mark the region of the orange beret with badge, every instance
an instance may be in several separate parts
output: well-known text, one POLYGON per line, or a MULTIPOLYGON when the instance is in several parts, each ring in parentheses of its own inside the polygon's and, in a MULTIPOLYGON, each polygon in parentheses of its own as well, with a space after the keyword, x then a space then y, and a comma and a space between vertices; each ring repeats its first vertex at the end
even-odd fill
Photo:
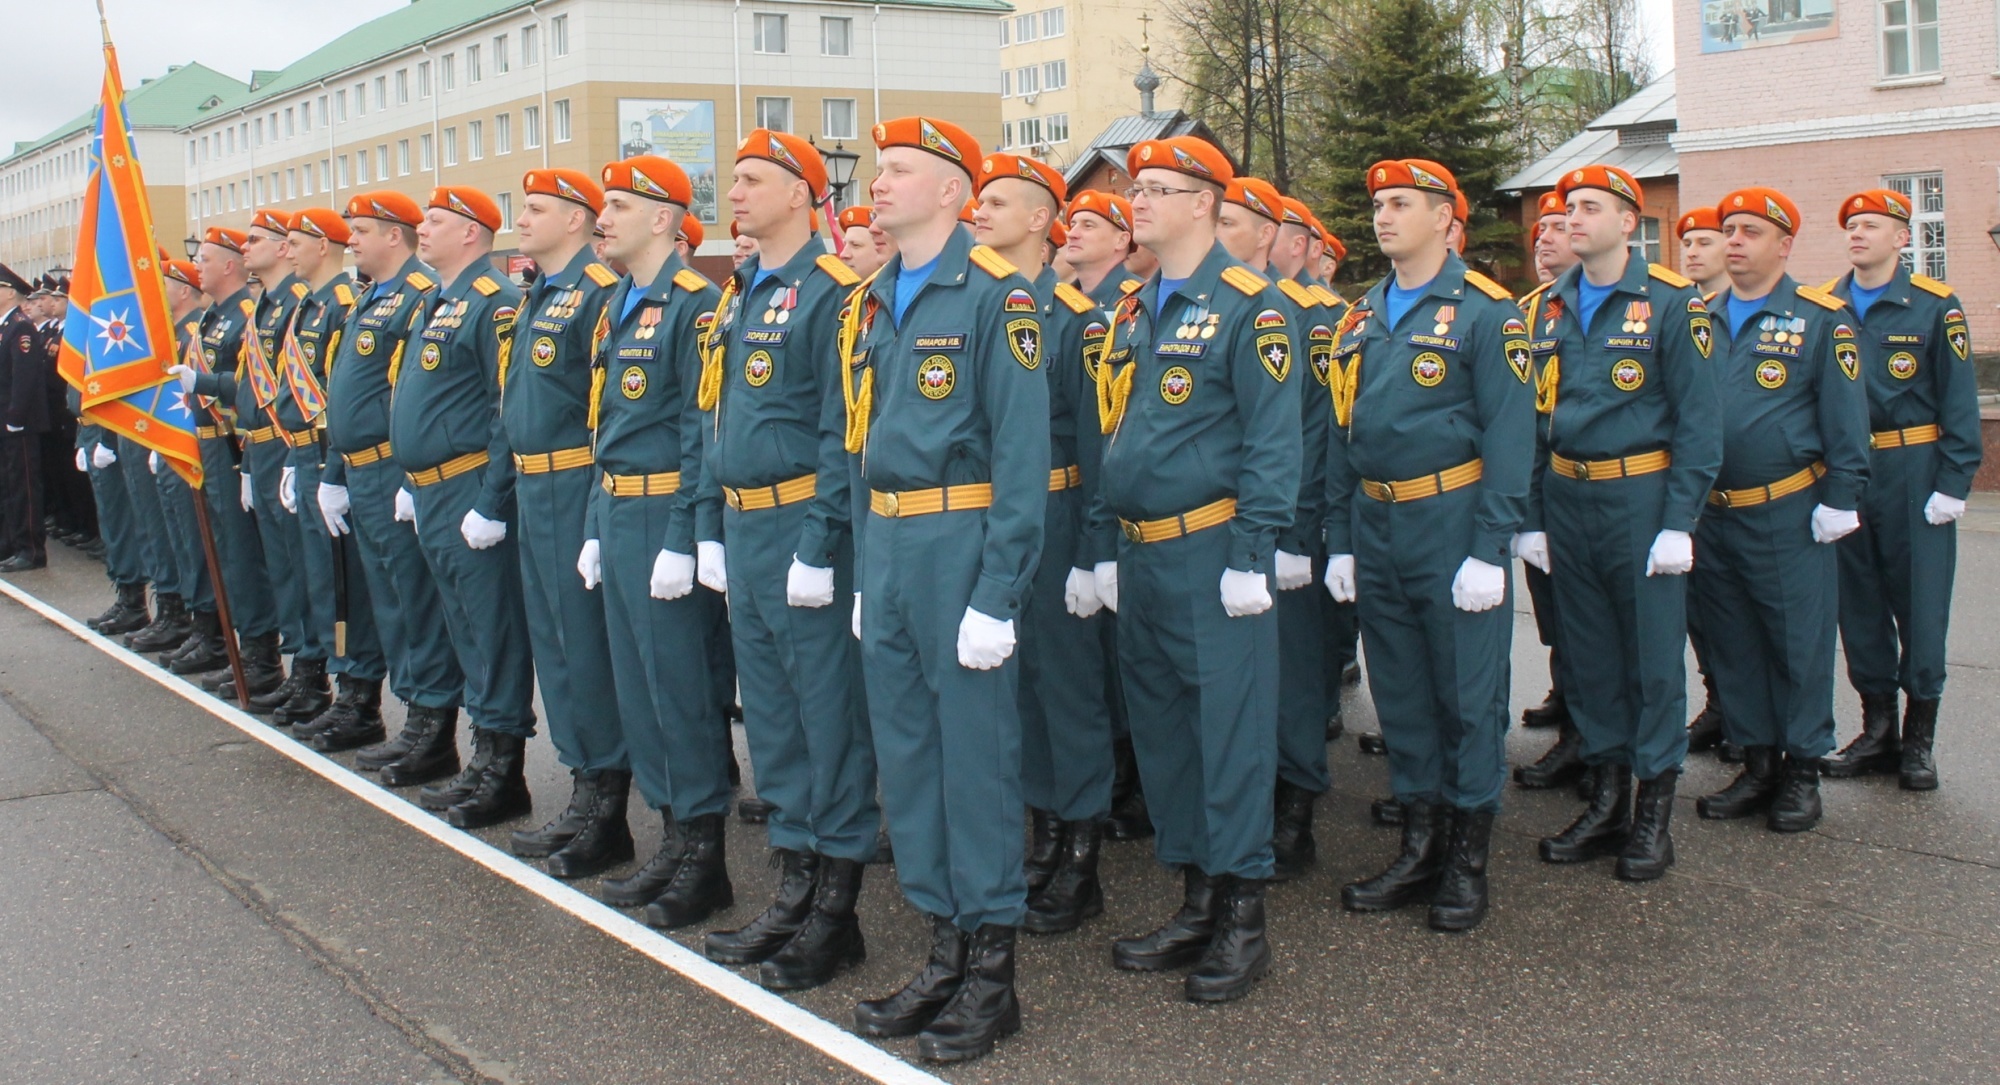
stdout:
POLYGON ((345 220, 336 212, 329 208, 308 208, 291 215, 288 225, 288 231, 304 233, 309 236, 325 239, 342 246, 347 245, 351 237, 351 232, 345 220))
POLYGON ((1283 196, 1280 201, 1281 205, 1280 225, 1292 225, 1301 227, 1311 233, 1318 233, 1314 227, 1312 214, 1302 201, 1290 196, 1283 196))
POLYGON ((1068 230, 1061 221, 1055 220, 1051 222, 1048 236, 1050 243, 1059 249, 1066 246, 1068 238, 1068 230))
POLYGON ((1367 185, 1370 195, 1388 188, 1411 188, 1441 196, 1455 196, 1456 181, 1451 173, 1438 164, 1420 159, 1403 160, 1384 160, 1370 167, 1367 176, 1367 185))
POLYGON ((1717 205, 1717 213, 1724 222, 1733 215, 1748 214, 1770 221, 1790 234, 1795 234, 1802 220, 1796 205, 1791 199, 1775 189, 1762 186, 1753 186, 1730 193, 1717 205))
POLYGON ((850 228, 857 227, 866 228, 872 224, 874 216, 873 206, 867 205, 858 205, 843 209, 838 216, 838 225, 843 231, 850 228))
POLYGON ((1676 224, 1676 236, 1684 238, 1688 233, 1700 230, 1723 232, 1721 217, 1715 207, 1696 207, 1681 215, 1676 224))
POLYGON ((247 239, 245 232, 233 229, 218 227, 209 227, 205 232, 202 240, 204 244, 213 244, 241 254, 247 239))
POLYGON ((1837 218, 1840 226, 1845 228, 1851 216, 1859 214, 1875 214, 1895 219, 1906 225, 1911 221, 1912 208, 1908 197, 1896 191, 1884 189, 1870 189, 1852 195, 1842 202, 1837 218))
POLYGON ((1280 222, 1283 214, 1283 198, 1273 186, 1259 178, 1245 176, 1233 178, 1225 188, 1224 202, 1240 206, 1275 223, 1280 222))
POLYGON ((344 216, 349 219, 369 218, 415 227, 423 221, 423 211, 413 198, 392 190, 378 190, 358 194, 350 198, 344 216))
POLYGON ((908 147, 929 152, 957 166, 970 176, 976 171, 981 152, 980 143, 964 129, 948 121, 920 116, 911 116, 880 122, 873 127, 872 135, 877 148, 908 147))
POLYGON ((1062 175, 1047 164, 1026 157, 1003 153, 985 155, 975 180, 975 193, 982 191, 985 186, 993 181, 1010 177, 1039 185, 1049 192, 1059 208, 1067 201, 1067 184, 1062 175))
POLYGON ((497 203, 483 191, 467 186, 440 186, 433 189, 427 208, 448 211, 465 217, 493 232, 498 233, 502 224, 502 218, 497 203))
POLYGON ((1538 218, 1550 215, 1567 215, 1567 210, 1564 198, 1555 190, 1545 192, 1538 198, 1536 214, 1538 218))
POLYGON ((807 182, 810 198, 815 202, 822 200, 826 193, 828 177, 824 160, 816 147, 804 140, 790 134, 759 128, 750 133, 739 146, 736 160, 755 159, 768 160, 807 182))
POLYGON ((168 260, 165 269, 165 276, 170 279, 176 279, 198 291, 202 289, 200 273, 197 265, 189 261, 177 260, 168 260))
POLYGON ((1470 211, 1468 201, 1462 192, 1453 192, 1454 204, 1454 218, 1462 225, 1468 223, 1470 211))
POLYGON ((705 240, 705 230, 703 224, 691 214, 682 217, 678 234, 678 239, 687 243, 691 252, 699 249, 705 240))
POLYGON ((605 192, 622 191, 650 199, 677 204, 683 208, 691 206, 693 198, 691 182, 683 169, 668 159, 653 155, 643 155, 614 162, 604 167, 601 175, 605 192))
POLYGON ((1130 233, 1132 216, 1129 202, 1121 196, 1097 190, 1087 190, 1078 194, 1069 204, 1066 217, 1072 225, 1078 213, 1093 213, 1103 218, 1118 230, 1130 233))
POLYGON ((1126 165, 1128 174, 1136 178, 1139 172, 1146 169, 1168 170, 1225 187, 1235 176, 1235 170, 1229 159, 1222 151, 1206 141, 1190 136, 1177 136, 1164 139, 1145 140, 1128 150, 1126 165))
POLYGON ((281 239, 289 232, 289 217, 285 212, 268 209, 260 209, 254 213, 249 229, 261 229, 281 239))
POLYGON ((1347 250, 1344 244, 1322 225, 1319 231, 1322 239, 1328 250, 1332 252, 1337 263, 1346 261, 1347 250))
POLYGON ((570 169, 532 169, 523 175, 522 184, 525 195, 545 195, 575 203, 587 208, 595 214, 601 213, 603 205, 603 191, 596 181, 582 171, 570 169))
POLYGON ((1602 190, 1624 199, 1636 209, 1644 204, 1642 190, 1638 182, 1629 172, 1617 167, 1598 165, 1590 165, 1569 171, 1559 178, 1555 192, 1558 198, 1566 203, 1568 195, 1572 192, 1585 189, 1602 190))

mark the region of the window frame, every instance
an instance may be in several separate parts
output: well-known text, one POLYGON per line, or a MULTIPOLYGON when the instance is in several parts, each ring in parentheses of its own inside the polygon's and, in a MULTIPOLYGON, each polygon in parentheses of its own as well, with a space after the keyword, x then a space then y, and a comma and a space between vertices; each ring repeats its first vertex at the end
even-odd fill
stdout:
POLYGON ((837 140, 859 140, 859 104, 857 98, 828 97, 822 99, 822 111, 821 138, 837 140), (849 125, 845 131, 837 132, 833 130, 832 118, 828 109, 836 103, 845 103, 849 112, 849 125))
POLYGON ((753 53, 761 55, 788 55, 789 47, 788 15, 784 13, 764 12, 753 12, 753 53), (778 39, 777 48, 771 48, 767 26, 775 25, 778 39))
POLYGON ((563 98, 551 102, 550 130, 551 142, 559 144, 569 142, 573 139, 572 114, 571 99, 563 98))
POLYGON ((854 51, 853 18, 846 16, 837 16, 821 15, 820 20, 820 41, 821 55, 831 57, 853 57, 854 51), (831 50, 828 38, 828 31, 837 24, 843 28, 845 49, 839 53, 831 50))
POLYGON ((754 100, 754 114, 758 127, 774 131, 791 133, 793 129, 793 99, 788 96, 757 96, 754 100), (766 109, 775 104, 781 104, 784 115, 784 124, 772 124, 766 109))
POLYGON ((1941 281, 1949 281, 1949 236, 1947 230, 1947 194, 1944 169, 1910 171, 1882 176, 1883 187, 1901 193, 1909 199, 1912 213, 1910 223, 1911 243, 1898 255, 1904 267, 1914 273, 1923 274, 1941 281), (1927 193, 1920 195, 1917 190, 1920 182, 1935 179, 1937 210, 1928 210, 1926 204, 1927 193), (1927 228, 1935 226, 1938 244, 1925 245, 1927 228))
POLYGON ((549 20, 550 34, 550 57, 561 58, 570 54, 568 14, 555 15, 549 20))
POLYGON ((1941 0, 1931 0, 1933 20, 1928 23, 1918 22, 1917 5, 1923 0, 1875 0, 1876 43, 1878 58, 1878 81, 1883 83, 1926 82, 1941 79, 1943 72, 1943 42, 1941 32, 1941 0), (1908 65, 1908 70, 1899 73, 1891 71, 1892 50, 1888 39, 1893 32, 1902 35, 1904 43, 1900 59, 1908 65), (1919 68, 1921 54, 1920 39, 1927 29, 1931 36, 1937 60, 1936 67, 1919 68), (1893 25, 1887 22, 1891 6, 1901 6, 1905 14, 1905 22, 1893 25))

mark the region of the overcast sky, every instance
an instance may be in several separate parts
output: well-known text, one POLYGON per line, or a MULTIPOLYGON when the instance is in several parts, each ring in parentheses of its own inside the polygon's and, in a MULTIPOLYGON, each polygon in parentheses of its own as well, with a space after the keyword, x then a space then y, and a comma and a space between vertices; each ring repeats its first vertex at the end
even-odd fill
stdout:
MULTIPOLYGON (((127 87, 164 72, 168 65, 195 61, 245 81, 252 68, 281 69, 351 27, 405 4, 404 0, 104 0, 127 87), (253 36, 260 45, 255 51, 244 44, 253 36)), ((102 72, 97 59, 101 39, 92 0, 6 0, 6 55, 0 63, 0 155, 18 141, 37 139, 94 104, 102 72)), ((1639 0, 1647 18, 1648 41, 1660 72, 1672 66, 1670 0, 1639 0)))

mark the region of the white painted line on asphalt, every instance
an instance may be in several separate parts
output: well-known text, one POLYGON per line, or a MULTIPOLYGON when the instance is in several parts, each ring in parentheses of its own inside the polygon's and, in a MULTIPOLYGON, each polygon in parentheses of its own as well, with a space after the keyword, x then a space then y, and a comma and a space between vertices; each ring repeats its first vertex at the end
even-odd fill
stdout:
POLYGON ((0 579, 1 592, 125 666, 427 837, 633 949, 869 1079, 889 1085, 945 1085, 942 1080, 712 962, 646 926, 443 821, 285 735, 269 725, 172 674, 109 639, 5 579, 0 579))

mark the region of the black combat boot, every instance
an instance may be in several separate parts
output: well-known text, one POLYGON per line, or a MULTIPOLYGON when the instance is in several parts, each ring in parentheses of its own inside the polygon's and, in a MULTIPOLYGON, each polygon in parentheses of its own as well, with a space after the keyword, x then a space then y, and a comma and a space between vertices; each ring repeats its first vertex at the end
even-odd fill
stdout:
POLYGON ((1733 782, 1721 791, 1703 796, 1697 800, 1697 813, 1702 819, 1723 820, 1747 817, 1769 807, 1780 785, 1778 750, 1770 746, 1746 746, 1745 751, 1744 769, 1733 782))
POLYGON ((168 650, 182 644, 191 633, 191 620, 183 598, 176 593, 160 593, 156 599, 156 612, 152 622, 126 637, 125 645, 136 652, 151 654, 168 650))
POLYGON ((361 770, 376 771, 408 754, 420 737, 434 726, 430 717, 431 709, 418 705, 412 704, 407 706, 404 725, 396 735, 380 743, 363 748, 356 755, 355 766, 361 770))
POLYGON ((632 775, 624 770, 600 770, 594 792, 594 803, 582 828, 559 850, 548 857, 543 867, 552 877, 570 880, 594 875, 635 858, 635 846, 626 815, 632 775))
POLYGON ((104 636, 117 636, 142 630, 152 623, 147 609, 146 588, 144 583, 118 586, 116 599, 111 608, 97 618, 91 627, 104 636))
POLYGON ((314 750, 324 753, 352 750, 383 741, 386 735, 385 725, 380 711, 382 690, 380 682, 351 681, 343 674, 341 683, 343 695, 347 697, 349 711, 310 737, 308 743, 314 750))
POLYGON ((1851 778, 1868 774, 1897 772, 1901 762, 1901 746, 1898 734, 1898 694, 1892 692, 1885 695, 1863 693, 1860 698, 1863 712, 1861 733, 1839 752, 1821 759, 1821 772, 1830 778, 1851 778))
POLYGON ((229 667, 228 646, 216 611, 200 611, 193 615, 194 632, 189 639, 193 647, 172 656, 166 667, 173 674, 185 676, 202 674, 229 667))
POLYGON ((1627 844, 1631 829, 1631 775, 1629 767, 1621 764, 1594 766, 1590 773, 1593 786, 1589 806, 1559 834, 1541 839, 1539 849, 1543 861, 1553 863, 1571 863, 1587 861, 1601 855, 1619 853, 1627 844))
POLYGON ((1512 774, 1516 785, 1524 789, 1547 790, 1571 785, 1584 775, 1587 768, 1582 756, 1582 741, 1575 723, 1568 721, 1567 712, 1559 724, 1558 740, 1535 763, 1514 767, 1512 774))
POLYGON ((1303 874, 1316 860, 1317 848, 1312 829, 1313 811, 1318 794, 1292 784, 1280 775, 1274 789, 1274 830, 1272 844, 1275 863, 1275 880, 1290 880, 1303 874))
POLYGON ((960 1062, 979 1058, 990 1052, 998 1040, 1020 1031, 1020 1007, 1014 990, 1016 930, 1012 927, 985 923, 970 938, 964 979, 951 999, 918 1035, 917 1045, 920 1056, 932 1062, 960 1062))
POLYGON ((1818 824, 1822 816, 1822 805, 1819 790, 1819 758, 1800 758, 1788 755, 1784 759, 1781 783, 1767 813, 1767 826, 1772 832, 1795 833, 1810 830, 1818 824))
POLYGON ((724 834, 725 818, 721 813, 688 818, 681 826, 683 847, 672 879, 658 897, 645 907, 643 919, 648 925, 661 929, 675 929, 699 922, 733 905, 733 889, 726 870, 724 834))
POLYGON ((1488 859, 1494 814, 1490 811, 1451 808, 1448 852, 1444 870, 1430 904, 1428 923, 1431 929, 1448 932, 1470 931, 1482 922, 1488 910, 1488 859))
POLYGON ((476 727, 472 734, 472 756, 458 772, 449 778, 423 787, 418 794, 418 803, 422 808, 436 812, 444 812, 469 798, 478 787, 492 758, 495 748, 491 742, 491 732, 476 727))
POLYGON ((1703 678, 1706 694, 1704 706, 1688 725, 1687 734, 1688 747, 1691 752, 1697 752, 1718 747, 1723 741, 1723 715, 1712 675, 1703 674, 1703 678))
POLYGON ((1269 972, 1271 953, 1266 935, 1264 882, 1231 876, 1224 878, 1225 888, 1220 891, 1224 898, 1212 940, 1183 985, 1186 999, 1196 1003, 1215 1003, 1235 1000, 1247 995, 1254 984, 1269 972))
POLYGON ((928 1026, 958 991, 966 978, 969 941, 965 933, 947 918, 932 916, 932 944, 928 961, 903 987, 887 997, 858 1003, 854 1011, 855 1030, 863 1036, 880 1039, 908 1036, 918 1033, 928 1026))
POLYGON ((770 815, 776 811, 776 805, 753 794, 737 802, 736 812, 739 819, 749 824, 764 824, 768 822, 770 815))
POLYGON ((1065 823, 1065 846, 1052 877, 1040 893, 1032 896, 1022 926, 1032 934, 1050 934, 1073 930, 1084 920, 1103 913, 1103 895, 1098 873, 1102 835, 1102 823, 1093 819, 1065 823))
POLYGON ((1331 704, 1325 726, 1325 740, 1330 743, 1338 740, 1345 733, 1344 712, 1344 707, 1337 693, 1331 699, 1331 704))
POLYGON ((1364 732, 1356 734, 1357 748, 1361 753, 1376 756, 1387 756, 1387 746, 1385 738, 1379 733, 1364 732))
POLYGON ((354 714, 353 700, 361 683, 343 674, 339 680, 340 692, 321 713, 303 720, 295 720, 293 728, 293 737, 302 741, 307 740, 321 732, 340 724, 354 714))
POLYGON ((322 682, 324 674, 324 661, 301 660, 294 656, 290 672, 278 686, 267 692, 253 694, 250 699, 251 710, 263 714, 273 713, 296 695, 305 684, 312 680, 313 666, 317 661, 322 682))
POLYGON ((1114 740, 1114 774, 1112 808, 1105 825, 1105 835, 1115 841, 1127 841, 1152 837, 1154 831, 1138 771, 1135 752, 1128 736, 1114 740))
MULTIPOLYGON (((269 695, 283 686, 287 680, 279 647, 279 634, 275 630, 266 634, 239 639, 239 651, 252 711, 257 710, 256 699, 261 695, 269 695)), ((224 680, 216 685, 213 692, 223 700, 234 703, 238 698, 233 675, 224 670, 224 680)))
POLYGON ((472 793, 445 812, 446 821, 454 827, 471 830, 487 827, 532 812, 532 802, 525 776, 526 737, 476 728, 476 736, 483 735, 494 751, 472 793))
POLYGON ((271 710, 270 723, 279 726, 301 724, 317 717, 332 706, 333 697, 328 680, 327 660, 299 660, 295 659, 292 678, 297 682, 296 690, 284 701, 271 710))
POLYGON ((723 964, 744 965, 760 963, 777 953, 802 927, 811 909, 822 857, 813 852, 774 847, 771 854, 772 864, 780 869, 780 879, 772 904, 741 928, 708 932, 703 949, 709 959, 723 964))
MULTIPOLYGON (((382 765, 378 779, 384 787, 401 788, 425 784, 455 775, 460 769, 457 735, 458 709, 454 707, 427 708, 413 705, 408 710, 408 717, 420 721, 405 728, 404 737, 408 737, 409 745, 398 757, 382 765)), ((382 746, 385 753, 393 743, 382 746)))
POLYGON ((1912 697, 1905 715, 1900 757, 1900 786, 1905 790, 1927 791, 1937 789, 1939 785, 1934 756, 1934 739, 1940 701, 1936 699, 1923 700, 1912 697))
POLYGON ((1628 842, 1618 858, 1615 871, 1617 878, 1628 881, 1650 881, 1662 877, 1675 860, 1670 824, 1679 771, 1669 769, 1650 780, 1639 780, 1628 842))
POLYGON ((1396 827, 1405 824, 1406 812, 1402 802, 1391 796, 1373 800, 1370 805, 1370 819, 1373 824, 1384 827, 1396 827))
POLYGON ((1553 687, 1542 702, 1523 711, 1521 719, 1524 728, 1535 729, 1561 726, 1571 722, 1564 691, 1553 687))
POLYGON ((597 788, 604 773, 572 768, 572 793, 566 808, 553 819, 536 829, 515 831, 510 834, 510 848, 516 856, 526 858, 544 858, 558 852, 585 827, 591 817, 597 788))
POLYGON ((1213 938, 1225 901, 1219 879, 1205 874, 1192 863, 1183 867, 1184 901, 1174 916, 1163 926, 1143 936, 1118 939, 1114 942, 1112 956, 1114 967, 1134 971, 1164 971, 1189 967, 1201 960, 1213 938))
POLYGON ((806 989, 826 984, 842 969, 861 963, 866 957, 866 946, 855 910, 866 864, 857 861, 822 857, 809 911, 798 932, 759 967, 759 982, 768 989, 785 991, 806 989))
POLYGON ((1724 739, 1716 749, 1719 762, 1731 764, 1743 764, 1746 758, 1745 747, 1724 739))
POLYGON ((1444 868, 1449 839, 1448 806, 1420 801, 1404 802, 1405 817, 1399 854, 1380 875, 1342 887, 1342 905, 1349 910, 1366 912, 1385 911, 1430 898, 1444 868))
POLYGON ((659 848, 649 860, 627 878, 607 878, 601 883, 600 900, 615 907, 633 908, 641 907, 658 897, 671 882, 679 865, 682 846, 680 829, 671 809, 660 810, 663 821, 663 830, 659 848))
POLYGON ((1063 822, 1054 813, 1042 809, 1030 807, 1030 839, 1024 862, 1028 897, 1031 898, 1048 884, 1064 849, 1063 822))

